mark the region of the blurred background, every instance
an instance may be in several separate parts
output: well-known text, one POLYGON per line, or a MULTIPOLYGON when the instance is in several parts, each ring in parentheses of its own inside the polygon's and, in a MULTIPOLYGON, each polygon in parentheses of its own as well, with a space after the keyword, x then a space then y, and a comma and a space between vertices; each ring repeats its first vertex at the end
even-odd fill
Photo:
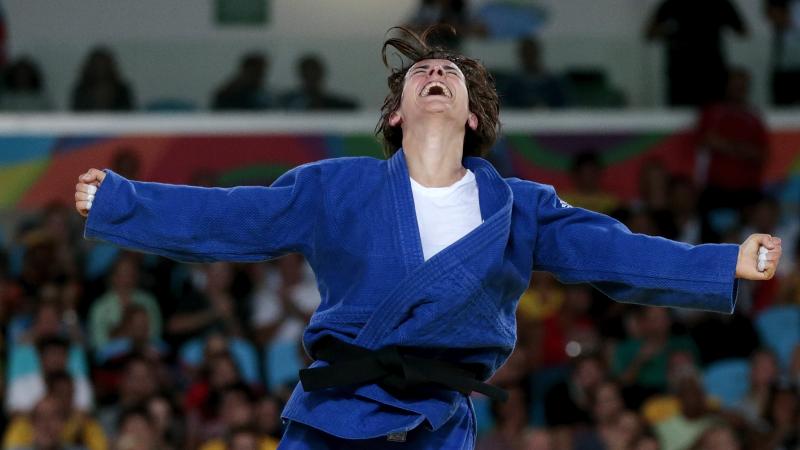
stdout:
POLYGON ((380 46, 389 27, 450 23, 459 33, 441 42, 482 60, 492 70, 502 102, 504 134, 489 157, 502 174, 553 184, 568 203, 612 215, 636 231, 691 243, 739 242, 755 231, 783 237, 784 258, 777 277, 767 283, 742 283, 733 316, 617 304, 588 286, 562 284, 546 273, 536 273, 518 308, 518 347, 492 382, 509 390, 511 401, 497 405, 476 394, 473 398, 479 426, 479 449, 631 450, 800 449, 800 274, 796 266, 800 252, 800 0, 398 0, 392 1, 186 0, 0 0, 0 389, 4 393, 0 423, 3 449, 272 449, 281 437, 280 411, 307 360, 300 343, 301 332, 320 300, 313 273, 299 254, 251 265, 221 263, 189 265, 81 239, 83 222, 72 207, 75 178, 89 167, 110 168, 132 179, 211 186, 266 184, 298 164, 329 157, 383 154, 373 131, 386 90, 387 69, 380 62, 380 46))

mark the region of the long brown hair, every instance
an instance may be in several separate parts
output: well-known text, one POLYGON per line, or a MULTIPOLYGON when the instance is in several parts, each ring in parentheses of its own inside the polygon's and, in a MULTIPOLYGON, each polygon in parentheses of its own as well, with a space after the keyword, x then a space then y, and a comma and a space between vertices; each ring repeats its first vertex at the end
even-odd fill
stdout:
POLYGON ((456 64, 465 76, 469 100, 469 110, 478 117, 478 125, 476 130, 472 130, 465 123, 465 134, 463 156, 486 156, 496 140, 500 130, 499 115, 499 100, 492 75, 478 60, 464 56, 450 49, 430 44, 431 37, 443 31, 456 33, 452 27, 440 25, 428 28, 421 35, 405 27, 393 27, 387 33, 397 30, 401 36, 388 38, 382 45, 382 59, 385 66, 391 70, 388 80, 389 91, 381 109, 381 115, 375 130, 376 135, 382 137, 385 155, 390 158, 402 145, 403 134, 400 126, 390 126, 389 121, 391 114, 399 109, 401 102, 406 73, 411 66, 419 61, 427 59, 446 59, 456 64), (393 48, 410 62, 401 63, 400 67, 392 67, 388 60, 389 47, 393 48))

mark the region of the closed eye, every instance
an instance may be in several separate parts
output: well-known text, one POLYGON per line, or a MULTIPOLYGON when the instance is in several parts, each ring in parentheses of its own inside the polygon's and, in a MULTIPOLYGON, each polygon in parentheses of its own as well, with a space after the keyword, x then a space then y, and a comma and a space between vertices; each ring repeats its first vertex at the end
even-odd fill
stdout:
POLYGON ((450 67, 446 67, 445 70, 445 72, 451 75, 455 75, 459 78, 462 78, 462 74, 461 71, 456 68, 450 67))
MULTIPOLYGON (((425 74, 431 67, 427 65, 421 65, 423 66, 418 66, 407 73, 407 76, 413 76, 419 74, 425 74)), ((443 69, 446 74, 451 75, 455 75, 459 78, 463 79, 463 75, 461 71, 455 66, 445 66, 443 69)))

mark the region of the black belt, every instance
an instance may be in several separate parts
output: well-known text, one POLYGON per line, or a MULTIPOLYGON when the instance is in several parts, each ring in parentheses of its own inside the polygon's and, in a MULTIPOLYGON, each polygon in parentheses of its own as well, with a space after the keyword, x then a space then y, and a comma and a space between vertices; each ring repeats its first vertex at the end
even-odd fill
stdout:
POLYGON ((468 395, 473 391, 481 393, 497 401, 507 401, 508 393, 502 389, 480 381, 474 372, 454 364, 407 354, 395 346, 386 347, 379 350, 371 350, 347 343, 330 336, 325 336, 316 343, 313 350, 315 358, 330 362, 329 366, 306 369, 301 369, 299 375, 304 391, 312 391, 328 388, 374 383, 403 392, 412 392, 416 388, 435 385, 452 389, 468 395))

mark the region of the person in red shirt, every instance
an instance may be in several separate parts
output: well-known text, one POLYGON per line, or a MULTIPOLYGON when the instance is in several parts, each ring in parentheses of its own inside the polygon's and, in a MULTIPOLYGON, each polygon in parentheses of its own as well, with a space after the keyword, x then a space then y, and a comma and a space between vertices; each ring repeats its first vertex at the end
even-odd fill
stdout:
POLYGON ((704 169, 705 189, 701 195, 699 207, 702 217, 702 240, 706 242, 719 240, 722 230, 714 228, 711 217, 715 210, 732 209, 739 212, 740 208, 754 202, 759 196, 763 181, 763 170, 769 154, 769 144, 767 128, 759 113, 748 101, 750 76, 744 69, 734 68, 729 71, 725 100, 705 107, 701 112, 697 128, 697 134, 699 155, 698 164, 704 169))

